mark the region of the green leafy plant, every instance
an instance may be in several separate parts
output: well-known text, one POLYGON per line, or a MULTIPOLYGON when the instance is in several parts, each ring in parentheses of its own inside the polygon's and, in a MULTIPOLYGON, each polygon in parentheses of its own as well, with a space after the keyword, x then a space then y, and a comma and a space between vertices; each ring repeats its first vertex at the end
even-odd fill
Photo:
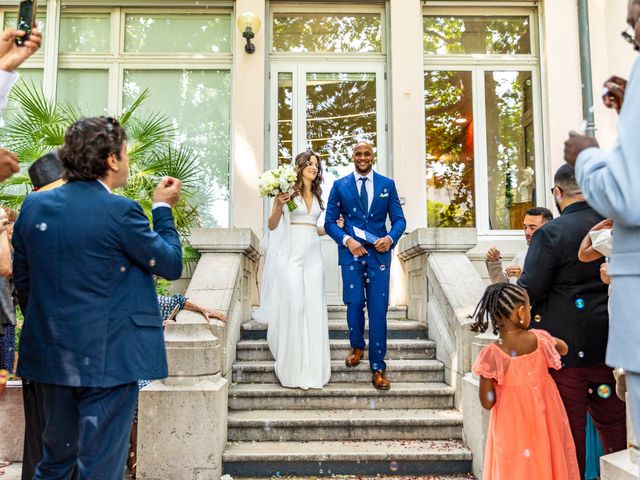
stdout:
MULTIPOLYGON (((192 228, 202 225, 199 212, 211 199, 210 193, 201 186, 202 172, 196 154, 189 148, 178 144, 176 130, 170 118, 161 113, 139 114, 139 108, 150 95, 149 90, 144 90, 128 109, 116 118, 127 131, 130 174, 128 184, 115 192, 139 203, 151 220, 152 198, 157 184, 161 178, 168 175, 181 180, 183 185, 181 199, 173 209, 176 226, 184 241, 192 228)), ((41 89, 31 84, 22 83, 12 90, 12 101, 16 106, 7 116, 6 124, 0 133, 1 144, 18 155, 21 165, 21 172, 0 185, 0 204, 18 210, 24 198, 32 189, 27 171, 32 162, 46 153, 63 146, 65 130, 75 121, 83 116, 81 109, 73 103, 47 99, 41 89)))

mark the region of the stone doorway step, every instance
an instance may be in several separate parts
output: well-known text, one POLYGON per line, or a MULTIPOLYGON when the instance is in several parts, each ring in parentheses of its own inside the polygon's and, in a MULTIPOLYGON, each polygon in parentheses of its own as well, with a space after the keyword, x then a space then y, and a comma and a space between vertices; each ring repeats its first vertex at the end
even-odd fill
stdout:
POLYGON ((425 325, 407 318, 406 308, 398 307, 390 309, 388 323, 388 375, 392 383, 391 391, 376 391, 371 384, 371 375, 366 361, 355 369, 347 369, 343 362, 349 349, 345 307, 329 307, 332 366, 332 381, 322 390, 302 390, 282 388, 275 377, 273 360, 266 344, 266 326, 252 322, 244 323, 233 370, 233 383, 229 390, 228 444, 224 454, 223 472, 235 478, 291 476, 388 476, 409 475, 413 478, 438 479, 471 478, 471 453, 462 442, 462 416, 453 406, 453 389, 444 382, 444 365, 435 359, 436 344, 428 339, 425 325))

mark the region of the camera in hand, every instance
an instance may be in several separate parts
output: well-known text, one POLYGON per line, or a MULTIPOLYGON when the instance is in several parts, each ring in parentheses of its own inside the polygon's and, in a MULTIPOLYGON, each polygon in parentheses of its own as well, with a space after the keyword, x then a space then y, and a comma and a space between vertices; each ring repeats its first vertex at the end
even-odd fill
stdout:
POLYGON ((37 6, 37 0, 21 0, 18 17, 17 29, 24 31, 26 35, 16 38, 16 44, 21 47, 28 39, 35 25, 35 21, 37 6))

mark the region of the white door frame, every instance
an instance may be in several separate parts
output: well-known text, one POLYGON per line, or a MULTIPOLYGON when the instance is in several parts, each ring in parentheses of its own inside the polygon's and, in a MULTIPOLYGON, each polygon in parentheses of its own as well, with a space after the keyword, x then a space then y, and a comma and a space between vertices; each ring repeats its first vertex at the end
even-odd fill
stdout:
POLYGON ((360 63, 356 64, 339 62, 322 63, 306 62, 273 62, 270 69, 270 99, 269 168, 276 168, 278 155, 277 148, 277 139, 278 106, 277 101, 279 73, 291 73, 294 97, 292 135, 293 139, 292 152, 293 158, 300 151, 306 149, 306 74, 311 73, 372 73, 376 75, 376 155, 377 159, 376 170, 383 175, 389 170, 389 160, 387 152, 387 122, 385 64, 380 62, 360 63))
MULTIPOLYGON (((268 168, 276 168, 278 161, 278 78, 280 73, 291 73, 293 90, 292 133, 292 157, 306 148, 306 78, 308 73, 374 73, 376 80, 376 148, 377 155, 376 170, 383 175, 389 171, 389 162, 387 146, 387 104, 385 69, 385 62, 348 63, 344 62, 315 63, 317 62, 272 62, 270 70, 270 75, 269 152, 268 168)), ((342 284, 341 271, 338 265, 337 248, 334 241, 328 237, 323 237, 321 244, 325 268, 325 280, 327 301, 328 305, 342 305, 342 284)), ((325 183, 323 195, 327 199, 330 185, 325 183)), ((270 212, 270 204, 265 212, 270 212)))

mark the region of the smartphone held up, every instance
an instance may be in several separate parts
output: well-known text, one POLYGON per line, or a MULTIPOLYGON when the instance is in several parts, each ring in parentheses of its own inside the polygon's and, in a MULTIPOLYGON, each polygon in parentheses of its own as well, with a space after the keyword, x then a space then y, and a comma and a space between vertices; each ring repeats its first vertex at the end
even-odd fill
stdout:
POLYGON ((18 16, 17 29, 25 32, 25 35, 16 38, 16 44, 19 46, 23 46, 28 39, 32 31, 36 25, 37 0, 22 0, 20 4, 18 16))

